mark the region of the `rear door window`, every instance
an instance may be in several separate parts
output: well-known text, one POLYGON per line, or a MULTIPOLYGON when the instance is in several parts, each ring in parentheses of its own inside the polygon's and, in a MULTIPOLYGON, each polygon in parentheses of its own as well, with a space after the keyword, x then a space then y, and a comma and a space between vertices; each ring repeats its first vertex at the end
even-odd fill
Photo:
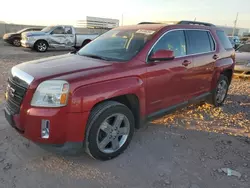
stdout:
POLYGON ((228 50, 229 49, 233 49, 233 47, 230 41, 226 35, 224 31, 218 30, 216 32, 219 39, 221 43, 224 48, 224 49, 228 50))
POLYGON ((211 52, 215 50, 215 43, 212 37, 211 36, 210 32, 201 30, 186 30, 187 37, 188 41, 188 54, 190 55, 194 54, 207 53, 211 52))

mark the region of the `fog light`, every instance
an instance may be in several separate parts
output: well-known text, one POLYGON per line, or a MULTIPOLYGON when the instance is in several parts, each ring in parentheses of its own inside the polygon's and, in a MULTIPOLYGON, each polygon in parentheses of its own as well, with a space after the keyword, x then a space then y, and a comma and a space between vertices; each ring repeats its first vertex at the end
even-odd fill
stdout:
POLYGON ((50 123, 50 121, 48 120, 42 120, 41 127, 41 138, 48 139, 49 137, 50 123))

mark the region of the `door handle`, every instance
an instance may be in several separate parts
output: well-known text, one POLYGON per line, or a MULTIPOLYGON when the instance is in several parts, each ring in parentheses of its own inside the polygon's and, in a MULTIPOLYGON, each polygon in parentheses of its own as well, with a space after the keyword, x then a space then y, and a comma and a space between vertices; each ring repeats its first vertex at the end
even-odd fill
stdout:
POLYGON ((184 61, 183 61, 182 65, 185 66, 189 66, 187 65, 191 64, 191 62, 187 60, 186 60, 184 61))
POLYGON ((213 57, 214 60, 216 60, 220 57, 219 56, 215 54, 213 57))

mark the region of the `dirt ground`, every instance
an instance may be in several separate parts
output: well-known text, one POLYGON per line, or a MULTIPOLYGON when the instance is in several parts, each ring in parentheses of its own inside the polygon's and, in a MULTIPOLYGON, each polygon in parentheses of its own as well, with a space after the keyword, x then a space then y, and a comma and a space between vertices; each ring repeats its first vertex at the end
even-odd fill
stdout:
POLYGON ((200 106, 191 106, 149 123, 145 128, 137 131, 128 149, 116 159, 104 162, 93 160, 86 155, 74 156, 62 156, 44 151, 34 144, 23 138, 5 122, 3 110, 3 94, 8 73, 12 66, 21 62, 59 54, 68 53, 67 51, 52 51, 45 53, 38 53, 28 49, 16 48, 0 42, 0 91, 1 100, 0 109, 0 188, 32 188, 36 187, 43 188, 66 188, 70 187, 75 188, 81 187, 94 188, 207 188, 250 188, 250 87, 250 81, 237 79, 233 80, 225 105, 220 108, 214 108, 207 104, 200 106), (229 168, 240 173, 238 177, 224 173, 222 168, 229 168))

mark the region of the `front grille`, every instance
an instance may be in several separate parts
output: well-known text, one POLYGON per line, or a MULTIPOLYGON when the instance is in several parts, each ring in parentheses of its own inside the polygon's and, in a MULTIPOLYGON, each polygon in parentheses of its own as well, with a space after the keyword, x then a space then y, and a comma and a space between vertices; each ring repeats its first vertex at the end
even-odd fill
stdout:
POLYGON ((21 104, 22 104, 23 99, 26 93, 28 86, 27 84, 23 83, 24 82, 16 77, 9 77, 8 82, 7 91, 5 92, 8 92, 8 97, 6 103, 6 107, 8 110, 12 115, 17 114, 19 113, 21 104))

